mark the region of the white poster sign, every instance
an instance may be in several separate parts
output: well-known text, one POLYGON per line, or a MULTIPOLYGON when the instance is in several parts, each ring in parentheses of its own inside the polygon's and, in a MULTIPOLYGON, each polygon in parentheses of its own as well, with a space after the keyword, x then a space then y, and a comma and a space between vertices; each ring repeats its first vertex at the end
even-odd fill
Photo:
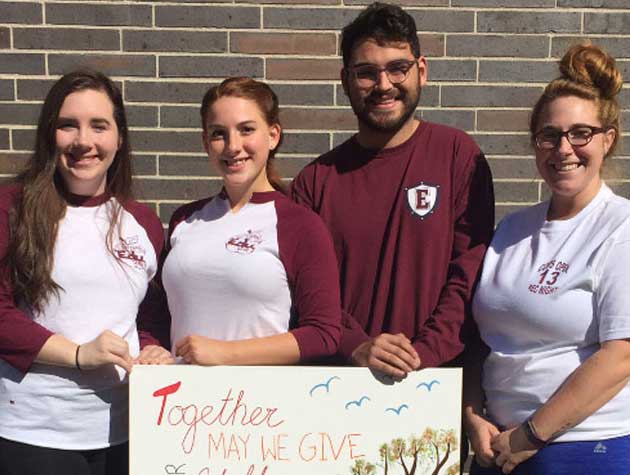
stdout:
POLYGON ((428 369, 412 373, 404 380, 377 379, 368 369, 340 367, 204 367, 176 365, 172 366, 135 366, 130 379, 130 475, 459 475, 459 451, 461 412, 461 369, 428 369))

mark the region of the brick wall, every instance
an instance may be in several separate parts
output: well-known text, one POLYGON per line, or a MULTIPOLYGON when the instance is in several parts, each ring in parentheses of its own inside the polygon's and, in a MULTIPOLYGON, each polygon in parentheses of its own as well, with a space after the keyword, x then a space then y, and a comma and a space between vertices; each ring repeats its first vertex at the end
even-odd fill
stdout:
MULTIPOLYGON (((280 97, 286 137, 278 162, 282 175, 292 177, 311 159, 347 138, 355 129, 355 120, 337 79, 341 62, 338 54, 339 30, 368 3, 363 0, 290 0, 178 1, 0 1, 0 178, 12 176, 23 164, 33 143, 35 124, 42 99, 55 77, 81 64, 103 69, 122 85, 130 121, 140 198, 153 204, 165 222, 177 205, 215 192, 219 185, 202 152, 198 121, 198 104, 207 86, 231 75, 250 75, 270 82, 280 97)), ((535 203, 546 195, 536 175, 526 132, 528 112, 546 82, 556 75, 555 62, 571 42, 587 37, 602 45, 618 58, 620 66, 630 78, 630 0, 401 0, 418 23, 422 51, 429 59, 429 84, 422 92, 420 116, 459 127, 474 135, 489 158, 495 179, 498 216, 515 207, 535 203)), ((626 157, 621 156, 607 166, 616 189, 630 198, 630 151, 626 157)), ((623 89, 622 103, 630 107, 630 89, 623 89)))

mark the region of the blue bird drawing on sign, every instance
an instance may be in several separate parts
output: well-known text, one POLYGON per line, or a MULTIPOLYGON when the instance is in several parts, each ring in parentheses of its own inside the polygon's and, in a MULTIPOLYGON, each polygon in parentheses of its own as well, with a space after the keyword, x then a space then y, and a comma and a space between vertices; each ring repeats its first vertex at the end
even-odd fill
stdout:
POLYGON ((427 391, 431 392, 434 385, 436 384, 440 384, 439 381, 434 379, 434 380, 431 381, 427 383, 428 382, 422 382, 417 385, 416 388, 417 389, 424 387, 428 390, 427 391))
POLYGON ((334 380, 340 380, 340 378, 336 376, 332 376, 332 377, 328 379, 325 383, 321 383, 317 384, 310 389, 309 393, 312 398, 314 391, 318 389, 318 388, 322 388, 326 390, 326 394, 330 392, 330 383, 334 380))
POLYGON ((359 400, 355 400, 347 402, 345 406, 346 411, 349 407, 354 405, 355 406, 360 407, 364 401, 371 401, 370 397, 363 395, 359 400))
POLYGON ((404 404, 403 404, 396 408, 390 407, 385 409, 385 412, 393 412, 397 414, 395 415, 400 415, 402 409, 408 409, 408 405, 404 404))

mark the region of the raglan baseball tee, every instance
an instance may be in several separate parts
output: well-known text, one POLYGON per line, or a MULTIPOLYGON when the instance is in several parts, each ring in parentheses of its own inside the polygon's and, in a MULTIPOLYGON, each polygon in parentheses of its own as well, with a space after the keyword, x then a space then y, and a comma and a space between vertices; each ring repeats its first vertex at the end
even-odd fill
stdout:
POLYGON ((171 340, 173 344, 185 336, 196 334, 219 340, 238 340, 268 336, 291 331, 298 343, 301 361, 308 361, 332 354, 336 351, 340 335, 341 312, 336 261, 330 237, 320 219, 312 212, 295 204, 282 194, 275 192, 255 193, 247 204, 237 212, 232 212, 225 191, 214 197, 186 205, 175 212, 171 221, 166 255, 161 275, 171 317, 171 340))
MULTIPOLYGON (((78 450, 102 448, 124 442, 128 439, 127 420, 127 377, 121 369, 111 365, 88 371, 80 371, 75 368, 39 364, 34 361, 42 346, 52 334, 60 334, 78 344, 88 343, 108 328, 128 341, 131 355, 136 357, 140 347, 136 321, 138 308, 157 269, 157 260, 162 248, 163 233, 160 221, 149 208, 134 202, 125 203, 120 214, 120 227, 114 231, 111 251, 106 244, 110 210, 116 199, 103 195, 92 198, 70 196, 65 215, 59 223, 53 258, 52 278, 61 287, 58 296, 52 295, 39 313, 14 301, 9 271, 5 264, 1 268, 0 291, 0 437, 37 446, 78 450)), ((9 214, 20 192, 17 187, 0 189, 0 257, 5 258, 9 236, 9 214)))

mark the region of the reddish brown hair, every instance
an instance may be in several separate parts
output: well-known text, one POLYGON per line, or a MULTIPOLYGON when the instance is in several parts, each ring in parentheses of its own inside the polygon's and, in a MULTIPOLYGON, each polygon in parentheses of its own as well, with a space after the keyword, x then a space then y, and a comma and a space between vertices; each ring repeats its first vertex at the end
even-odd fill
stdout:
POLYGON ((616 65, 614 58, 599 47, 587 42, 572 46, 565 54, 559 63, 560 77, 550 82, 537 102, 533 109, 530 121, 530 131, 532 139, 539 127, 540 118, 547 104, 559 97, 574 96, 594 102, 598 109, 598 115, 603 127, 609 127, 615 130, 615 138, 608 152, 607 157, 613 153, 621 137, 620 118, 620 108, 617 98, 623 84, 621 74, 616 65))
MULTIPOLYGON (((261 111, 266 122, 269 126, 274 125, 280 126, 279 113, 279 102, 277 96, 267 84, 247 77, 233 77, 225 80, 218 85, 210 88, 204 96, 201 104, 200 111, 202 126, 204 133, 206 132, 206 125, 207 115, 210 108, 217 100, 223 97, 237 97, 253 101, 261 111)), ((275 153, 279 148, 283 138, 282 131, 280 139, 276 148, 270 151, 266 166, 267 177, 273 188, 284 193, 286 189, 284 182, 276 170, 274 164, 275 153)))

